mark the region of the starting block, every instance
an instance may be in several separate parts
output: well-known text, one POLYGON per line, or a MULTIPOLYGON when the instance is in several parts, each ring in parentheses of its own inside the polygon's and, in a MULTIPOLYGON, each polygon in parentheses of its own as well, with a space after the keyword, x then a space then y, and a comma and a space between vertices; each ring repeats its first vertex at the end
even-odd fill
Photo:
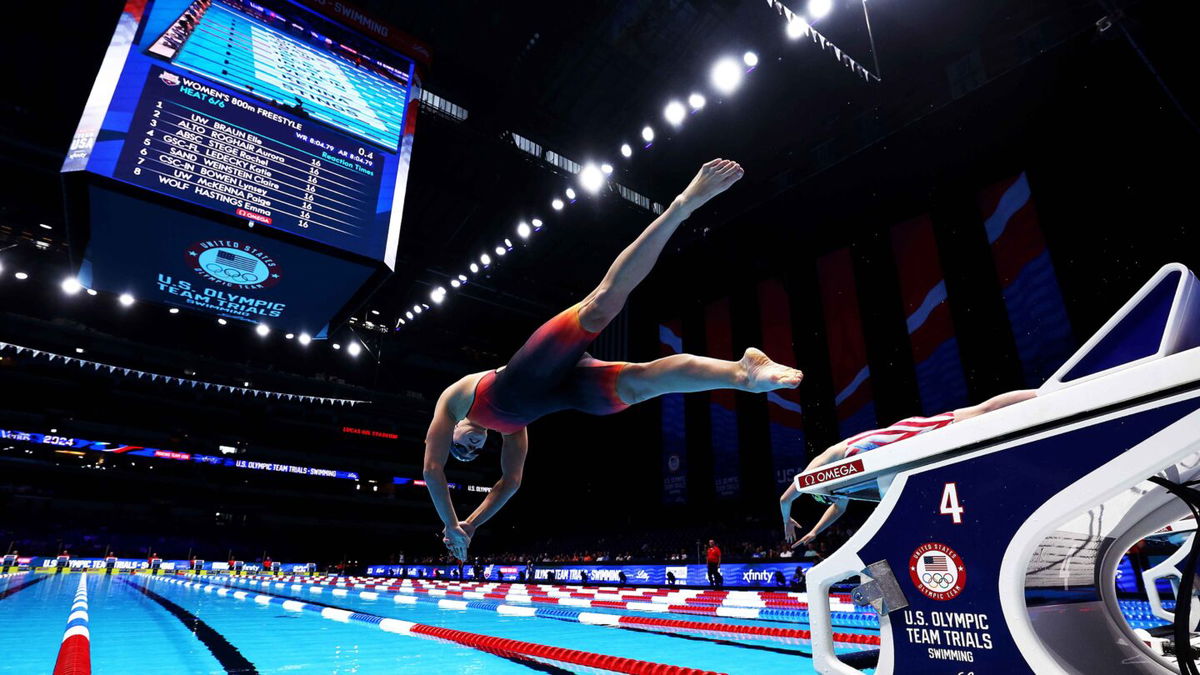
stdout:
POLYGON ((853 595, 880 610, 881 649, 875 673, 1151 673, 1179 673, 1176 663, 1146 643, 1124 620, 1117 602, 1115 579, 1118 562, 1134 543, 1191 513, 1185 503, 1148 478, 1157 477, 1179 483, 1200 478, 1200 284, 1183 265, 1165 265, 1038 390, 1039 397, 801 474, 797 481, 803 492, 879 502, 874 512, 846 543, 807 573, 815 666, 818 672, 848 675, 860 672, 835 656, 828 594, 832 584, 856 575, 868 580, 853 595))

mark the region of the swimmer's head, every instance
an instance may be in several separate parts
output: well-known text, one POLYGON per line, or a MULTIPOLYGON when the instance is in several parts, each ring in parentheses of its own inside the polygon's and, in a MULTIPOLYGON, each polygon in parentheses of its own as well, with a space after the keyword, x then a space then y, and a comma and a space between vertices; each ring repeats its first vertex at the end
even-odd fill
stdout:
POLYGON ((487 429, 465 418, 455 424, 451 445, 451 454, 457 459, 464 462, 468 462, 477 458, 487 439, 487 429))

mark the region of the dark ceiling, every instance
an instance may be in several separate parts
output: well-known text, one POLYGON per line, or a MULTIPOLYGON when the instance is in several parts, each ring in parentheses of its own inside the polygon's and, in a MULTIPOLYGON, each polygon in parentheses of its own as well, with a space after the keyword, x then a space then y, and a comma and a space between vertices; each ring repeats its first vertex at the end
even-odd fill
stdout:
MULTIPOLYGON (((766 203, 808 203, 816 214, 837 197, 810 182, 868 149, 882 147, 907 128, 953 103, 956 86, 974 88, 1021 68, 1039 54, 1092 29, 1104 10, 1095 2, 1022 2, 1014 0, 871 0, 870 17, 878 52, 872 55, 860 0, 835 0, 833 13, 817 27, 872 70, 877 55, 884 82, 867 84, 809 42, 786 39, 783 21, 762 1, 702 0, 477 3, 449 0, 398 3, 375 0, 362 3, 368 10, 429 44, 434 58, 424 81, 428 89, 467 109, 468 120, 457 122, 425 110, 418 121, 397 272, 358 313, 365 318, 372 309, 388 325, 469 263, 512 232, 519 219, 541 215, 547 227, 441 306, 380 341, 388 374, 358 372, 364 382, 424 391, 465 369, 495 365, 540 320, 585 294, 617 253, 653 215, 610 192, 551 215, 549 200, 574 181, 516 149, 506 134, 518 133, 576 161, 613 160, 617 181, 665 205, 701 162, 716 156, 736 158, 747 168, 747 179, 683 228, 667 258, 706 243, 710 234, 734 223, 750 238, 786 234, 784 246, 823 234, 810 230, 820 219, 767 217, 757 208, 766 203), (721 99, 708 86, 708 69, 717 57, 756 50, 762 61, 737 93, 721 99), (693 91, 708 95, 708 106, 673 133, 661 122, 663 104, 693 91), (652 149, 622 161, 616 149, 649 122, 661 132, 652 149), (986 75, 970 68, 981 53, 987 56, 986 75)), ((3 256, 45 270, 39 280, 53 289, 67 268, 58 170, 121 6, 120 0, 60 4, 44 10, 48 16, 6 40, 4 85, 7 95, 0 105, 0 245, 20 244, 3 256), (48 250, 36 250, 32 240, 50 241, 48 250)), ((247 357, 241 344, 256 340, 248 327, 238 326, 235 344, 213 348, 211 318, 191 317, 183 330, 167 330, 151 310, 119 321, 47 304, 32 290, 24 293, 43 315, 61 312, 108 331, 227 357, 247 357)), ((753 272, 764 261, 750 247, 732 252, 727 273, 753 272)), ((255 352, 251 356, 302 370, 294 344, 285 349, 255 352)), ((898 176, 895 190, 909 188, 911 176, 898 176)), ((699 285, 725 282, 708 273, 699 285)), ((990 143, 1007 142, 1002 129, 990 143)))

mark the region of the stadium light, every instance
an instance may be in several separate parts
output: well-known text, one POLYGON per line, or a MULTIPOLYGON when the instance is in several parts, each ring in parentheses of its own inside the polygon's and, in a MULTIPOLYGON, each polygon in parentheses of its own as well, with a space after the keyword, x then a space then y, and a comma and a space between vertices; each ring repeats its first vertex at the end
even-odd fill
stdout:
POLYGON ((480 256, 480 261, 484 267, 486 267, 491 264, 492 260, 490 256, 486 252, 480 256))
POLYGON ((564 206, 563 200, 556 198, 551 203, 553 210, 562 210, 564 206))
POLYGON ((479 272, 479 268, 478 264, 472 262, 469 267, 470 271, 474 274, 479 272))
POLYGON ((504 239, 504 244, 506 248, 511 249, 513 246, 511 239, 507 238, 504 239))
POLYGON ((306 346, 310 344, 312 339, 310 335, 306 333, 301 333, 298 338, 300 344, 306 346))
POLYGON ((52 226, 48 224, 43 223, 39 223, 39 227, 43 229, 50 230, 52 229, 52 226))
POLYGON ((96 290, 92 289, 88 288, 90 289, 86 289, 86 293, 90 296, 95 296, 99 293, 96 290))
POLYGON ((134 297, 128 293, 124 293, 119 296, 119 301, 121 305, 127 307, 133 305, 135 301, 134 297))
POLYGON ((568 187, 565 191, 565 195, 568 200, 574 201, 577 197, 577 195, 573 188, 568 187))
POLYGON ((524 222, 518 224, 516 231, 519 237, 523 239, 527 238, 531 235, 532 231, 529 225, 524 222))
POLYGON ((28 279, 28 274, 24 272, 18 272, 14 274, 14 277, 19 280, 24 280, 28 279))
POLYGON ((226 319, 222 318, 218 318, 217 323, 222 326, 227 325, 227 323, 226 319))
POLYGON ((800 16, 796 15, 786 24, 786 34, 790 39, 794 40, 798 39, 806 34, 809 28, 808 22, 800 16))
POLYGON ((68 295, 76 295, 82 288, 82 287, 78 280, 74 277, 66 277, 61 284, 61 287, 64 293, 68 295))
POLYGON ((743 62, 747 67, 752 68, 756 67, 759 63, 759 59, 756 53, 751 51, 747 51, 743 56, 743 62))
POLYGON ((265 337, 269 335, 271 331, 268 325, 263 323, 259 323, 255 329, 256 333, 260 336, 265 337))
POLYGON ((655 137, 655 133, 653 129, 649 126, 645 126, 642 131, 641 134, 642 139, 647 143, 651 143, 655 137))
POLYGON ((332 343, 331 347, 335 350, 340 350, 342 346, 338 343, 332 343))
POLYGON ((347 350, 351 357, 357 357, 361 353, 362 349, 358 342, 352 342, 348 344, 347 350))
POLYGON ((597 194, 604 187, 605 181, 605 176, 598 166, 592 163, 588 163, 583 167, 579 173, 579 181, 582 188, 586 191, 592 194, 597 194))
POLYGON ((543 221, 537 218, 533 218, 531 222, 535 230, 540 230, 543 226, 543 221))
POLYGON ((450 285, 454 288, 458 288, 461 286, 461 282, 457 279, 453 279, 450 281, 450 285))
POLYGON ((608 163, 603 163, 600 167, 601 172, 605 175, 611 175, 614 169, 612 165, 608 163))
POLYGON ((688 98, 688 104, 695 112, 701 109, 706 105, 706 100, 704 96, 698 93, 692 93, 688 98))
POLYGON ((814 20, 820 20, 829 14, 833 8, 832 4, 832 0, 808 0, 807 6, 808 14, 814 20))
POLYGON ((622 156, 627 158, 631 157, 632 153, 632 147, 626 143, 621 145, 620 151, 622 156))
POLYGON ((468 278, 464 275, 460 274, 458 276, 458 280, 463 283, 467 282, 468 278))
POLYGON ((422 306, 418 304, 413 306, 413 311, 417 314, 421 314, 423 310, 422 306))
POLYGON ((506 249, 502 246, 498 246, 494 249, 497 256, 504 256, 506 253, 506 249))
POLYGON ((432 290, 430 294, 430 299, 436 304, 440 304, 444 301, 446 292, 445 288, 440 286, 432 290))
POLYGON ((168 310, 170 314, 178 314, 180 310, 176 308, 173 307, 168 310))
POLYGON ((285 336, 286 339, 290 340, 294 339, 295 335, 292 333, 287 333, 285 336))
POLYGON ((686 110, 683 104, 678 101, 670 101, 664 109, 664 119, 673 126, 679 126, 684 120, 686 116, 686 110))
POLYGON ((411 320, 414 319, 414 315, 412 311, 406 311, 406 315, 407 319, 411 320))
POLYGON ((710 74, 713 87, 722 94, 730 94, 737 89, 741 82, 744 68, 733 59, 727 57, 721 59, 714 64, 710 74))

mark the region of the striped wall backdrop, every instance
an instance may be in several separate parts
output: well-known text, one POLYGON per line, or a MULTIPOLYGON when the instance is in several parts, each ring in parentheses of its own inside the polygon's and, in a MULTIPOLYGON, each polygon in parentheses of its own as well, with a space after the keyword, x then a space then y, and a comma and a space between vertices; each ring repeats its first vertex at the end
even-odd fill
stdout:
POLYGON ((844 438, 877 425, 877 420, 857 291, 849 247, 827 254, 818 260, 818 274, 835 396, 835 402, 839 436, 844 438))
POLYGON ((939 258, 931 220, 927 215, 893 226, 891 233, 892 246, 899 275, 899 283, 916 374, 922 414, 933 415, 966 405, 968 401, 966 381, 947 296, 945 280, 939 258))
POLYGON ((1023 174, 985 188, 979 196, 980 209, 1002 289, 1005 304, 1014 335, 1026 386, 1039 387, 1070 355, 1074 346, 1074 340, 1053 264, 1042 234, 1027 175, 1023 174))
MULTIPOLYGON (((785 389, 767 394, 769 434, 774 479, 777 490, 785 489, 792 479, 807 463, 800 390, 785 389)), ((778 280, 765 280, 758 285, 757 292, 762 333, 762 348, 774 361, 793 367, 797 367, 791 319, 791 302, 782 282, 778 280)))

